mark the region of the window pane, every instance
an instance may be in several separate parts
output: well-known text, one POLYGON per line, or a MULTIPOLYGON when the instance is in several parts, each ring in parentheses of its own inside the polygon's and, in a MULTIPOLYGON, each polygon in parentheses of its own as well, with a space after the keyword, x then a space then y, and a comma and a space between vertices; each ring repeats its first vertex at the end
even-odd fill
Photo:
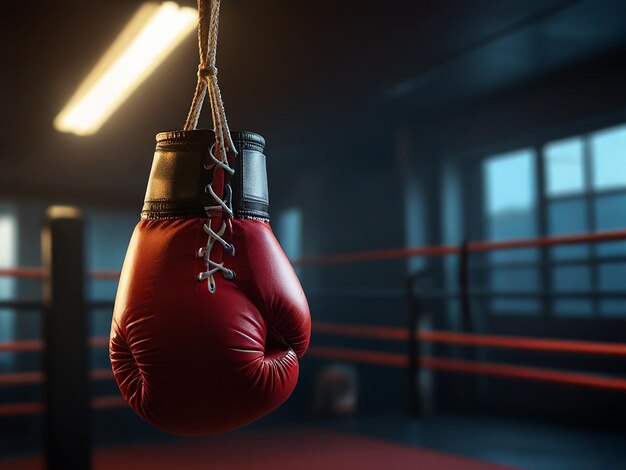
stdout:
POLYGON ((284 211, 279 215, 278 220, 276 234, 283 250, 289 259, 292 260, 300 258, 302 254, 301 252, 302 224, 302 214, 301 209, 293 208, 284 211))
MULTIPOLYGON (((590 267, 585 265, 578 266, 565 266, 554 269, 552 277, 555 292, 589 292, 591 289, 591 274, 590 267)), ((593 312, 593 306, 591 300, 587 299, 569 299, 565 297, 561 298, 557 297, 554 306, 554 311, 556 315, 563 316, 591 316, 593 312)))
POLYGON ((555 268, 553 271, 553 285, 555 291, 568 292, 572 292, 589 291, 591 287, 591 282, 590 267, 582 265, 580 266, 566 266, 555 268))
MULTIPOLYGON (((581 197, 573 200, 558 201, 554 201, 549 204, 548 211, 548 227, 549 235, 559 235, 581 233, 585 233, 589 231, 585 199, 581 197)), ((573 245, 571 246, 565 246, 555 247, 550 250, 554 259, 562 259, 581 258, 589 255, 589 246, 585 245, 573 245)))
MULTIPOLYGON (((16 254, 18 249, 17 242, 17 222, 14 212, 9 208, 0 206, 0 268, 12 268, 16 266, 16 254)), ((9 309, 0 309, 0 341, 10 341, 15 339, 15 319, 16 311, 9 309)), ((0 299, 4 300, 14 298, 15 294, 15 278, 9 277, 0 277, 0 299)), ((12 363, 14 358, 12 353, 8 352, 0 353, 0 370, 9 367, 12 363)))
POLYGON ((517 299, 508 298, 508 299, 501 298, 503 299, 493 299, 490 303, 493 314, 502 315, 513 314, 534 315, 538 315, 540 308, 540 302, 536 300, 524 299, 523 298, 517 299))
POLYGON ((593 166, 593 184, 595 189, 604 189, 626 187, 626 126, 621 126, 597 132, 591 136, 591 150, 593 166))
MULTIPOLYGON (((119 271, 122 267, 127 247, 137 221, 137 215, 132 212, 120 212, 97 209, 93 210, 87 209, 85 219, 85 244, 87 265, 89 269, 100 270, 110 270, 119 271)), ((114 299, 118 283, 92 280, 88 285, 88 294, 91 299, 114 299)), ((101 334, 107 330, 105 314, 99 317, 101 323, 93 324, 94 333, 101 334)))
POLYGON ((602 316, 615 317, 626 317, 626 300, 608 300, 600 302, 600 313, 602 316))
MULTIPOLYGON (((490 273, 490 287, 493 292, 525 292, 532 293, 539 291, 539 283, 538 270, 535 268, 494 268, 490 273)), ((540 304, 538 300, 525 298, 499 298, 495 297, 490 303, 493 314, 536 314, 539 312, 540 304)))
POLYGON ((533 292, 539 289, 537 268, 493 268, 490 273, 492 291, 504 291, 527 292, 533 292))
MULTIPOLYGON (((596 230, 601 231, 621 229, 625 227, 626 223, 626 194, 613 195, 597 197, 595 201, 595 226, 596 230)), ((626 253, 626 242, 612 242, 597 244, 597 253, 602 256, 620 255, 626 253)))
POLYGON ((506 154, 492 157, 487 160, 484 167, 487 190, 487 213, 491 216, 495 215, 515 213, 520 211, 525 212, 534 206, 535 201, 534 180, 534 167, 533 152, 529 150, 522 150, 506 154))
MULTIPOLYGON (((487 217, 486 226, 488 239, 495 240, 530 237, 536 236, 536 223, 535 208, 536 198, 534 154, 531 150, 527 149, 492 157, 485 161, 483 168, 485 185, 485 212, 487 217)), ((506 261, 536 259, 536 250, 512 250, 505 252, 493 252, 489 256, 492 261, 506 261)))
POLYGON ((626 290, 626 263, 604 263, 599 266, 599 289, 602 291, 622 291, 626 290))
POLYGON ((623 216, 626 214, 626 194, 616 194, 618 195, 603 196, 596 198, 596 208, 595 206, 596 218, 595 224, 597 230, 610 230, 623 228, 626 224, 626 217, 623 216))
POLYGON ((550 196, 583 192, 585 184, 584 180, 583 149, 583 141, 579 138, 565 140, 551 143, 547 145, 544 151, 546 178, 546 193, 550 196))
MULTIPOLYGON (((17 248, 16 243, 16 222, 14 214, 2 214, 2 209, 0 206, 0 268, 11 268, 15 267, 17 248)), ((0 277, 0 299, 9 299, 14 296, 15 278, 11 277, 0 277)), ((0 327, 0 335, 6 330, 0 327)))
POLYGON ((554 311, 556 315, 561 316, 571 316, 582 317, 591 316, 593 312, 592 302, 588 300, 556 300, 554 307, 554 311))

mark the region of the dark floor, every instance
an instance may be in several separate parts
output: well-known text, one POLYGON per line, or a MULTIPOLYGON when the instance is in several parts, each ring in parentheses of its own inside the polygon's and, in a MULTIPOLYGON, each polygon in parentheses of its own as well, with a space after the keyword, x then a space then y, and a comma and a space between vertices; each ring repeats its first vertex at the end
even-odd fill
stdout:
MULTIPOLYGON (((100 448, 93 453, 94 469, 139 470, 160 470, 243 469, 250 470, 265 469, 342 470, 350 468, 368 470, 396 468, 420 468, 436 470, 466 469, 471 470, 503 470, 508 468, 458 456, 402 444, 315 427, 292 426, 265 430, 257 429, 210 439, 190 439, 183 441, 100 448)), ((0 469, 29 470, 43 467, 43 459, 39 456, 15 458, 0 463, 0 469)))
MULTIPOLYGON (((533 469, 613 469, 626 468, 626 433, 622 434, 577 429, 553 424, 482 415, 442 414, 414 419, 402 415, 381 414, 339 419, 301 418, 295 421, 279 415, 224 437, 208 439, 188 439, 170 438, 150 429, 123 410, 95 417, 97 449, 95 460, 97 468, 107 468, 114 460, 127 455, 129 461, 142 462, 153 470, 166 467, 180 454, 177 468, 249 468, 269 468, 271 462, 289 468, 315 468, 320 465, 326 468, 462 468, 489 469, 491 465, 533 469), (297 459, 298 451, 307 457, 301 461, 297 459), (269 455, 262 455, 265 447, 269 448, 269 455), (143 438, 128 439, 129 434, 143 438), (210 460, 214 465, 206 467, 210 460)), ((12 434, 2 433, 0 441, 0 469, 41 468, 39 430, 30 435, 30 446, 20 446, 17 428, 12 434)))
POLYGON ((439 415, 411 420, 399 415, 361 417, 357 419, 324 424, 330 428, 400 443, 410 444, 507 466, 531 469, 567 469, 571 470, 608 469, 626 468, 626 432, 622 434, 578 429, 552 424, 481 415, 439 415))

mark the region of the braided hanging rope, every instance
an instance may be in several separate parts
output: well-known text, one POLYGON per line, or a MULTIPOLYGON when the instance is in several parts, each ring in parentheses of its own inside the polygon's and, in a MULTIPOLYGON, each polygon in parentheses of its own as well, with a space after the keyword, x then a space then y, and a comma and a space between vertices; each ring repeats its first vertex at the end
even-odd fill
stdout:
POLYGON ((198 28, 198 38, 200 62, 198 68, 198 78, 191 106, 183 130, 192 130, 196 129, 205 97, 208 93, 211 107, 218 157, 221 161, 225 161, 228 152, 237 153, 231 137, 221 94, 218 83, 216 62, 218 37, 220 0, 198 0, 199 23, 198 28))
POLYGON ((235 256, 235 247, 224 238, 227 228, 227 219, 233 216, 232 207, 222 198, 230 196, 230 188, 227 183, 227 179, 234 174, 234 169, 228 165, 228 153, 234 157, 237 153, 231 137, 220 90, 218 84, 216 63, 220 0, 198 0, 199 23, 198 28, 198 37, 200 61, 198 68, 198 79, 190 110, 183 130, 187 131, 196 129, 205 97, 208 93, 210 102, 215 135, 215 143, 208 151, 209 164, 205 164, 205 169, 213 171, 212 180, 205 188, 205 192, 211 195, 213 202, 204 208, 208 219, 202 228, 208 236, 206 245, 198 250, 197 256, 204 259, 206 270, 196 274, 197 281, 207 281, 209 293, 214 293, 216 289, 215 275, 219 272, 227 279, 234 279, 235 272, 225 267, 223 263, 211 259, 216 242, 222 245, 224 254, 235 256), (209 2, 210 9, 206 8, 209 2))

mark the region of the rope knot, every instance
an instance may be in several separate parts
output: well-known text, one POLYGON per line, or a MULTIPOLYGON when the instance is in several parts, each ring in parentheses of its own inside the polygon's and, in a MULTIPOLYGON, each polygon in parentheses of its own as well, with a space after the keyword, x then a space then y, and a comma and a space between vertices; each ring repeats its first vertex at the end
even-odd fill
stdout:
POLYGON ((207 80, 211 77, 216 77, 218 73, 218 68, 213 65, 200 65, 198 68, 198 75, 201 79, 206 80, 207 80))

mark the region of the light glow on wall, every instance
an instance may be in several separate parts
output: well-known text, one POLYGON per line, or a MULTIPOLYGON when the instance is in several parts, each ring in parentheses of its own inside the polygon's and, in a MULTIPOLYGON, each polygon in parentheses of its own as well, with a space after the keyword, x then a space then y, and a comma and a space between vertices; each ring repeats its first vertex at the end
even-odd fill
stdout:
POLYGON ((190 7, 181 7, 173 2, 165 2, 161 4, 153 3, 143 4, 98 63, 85 79, 68 103, 54 120, 54 127, 61 132, 70 132, 80 135, 94 134, 114 112, 187 35, 194 30, 197 23, 197 10, 190 7))

